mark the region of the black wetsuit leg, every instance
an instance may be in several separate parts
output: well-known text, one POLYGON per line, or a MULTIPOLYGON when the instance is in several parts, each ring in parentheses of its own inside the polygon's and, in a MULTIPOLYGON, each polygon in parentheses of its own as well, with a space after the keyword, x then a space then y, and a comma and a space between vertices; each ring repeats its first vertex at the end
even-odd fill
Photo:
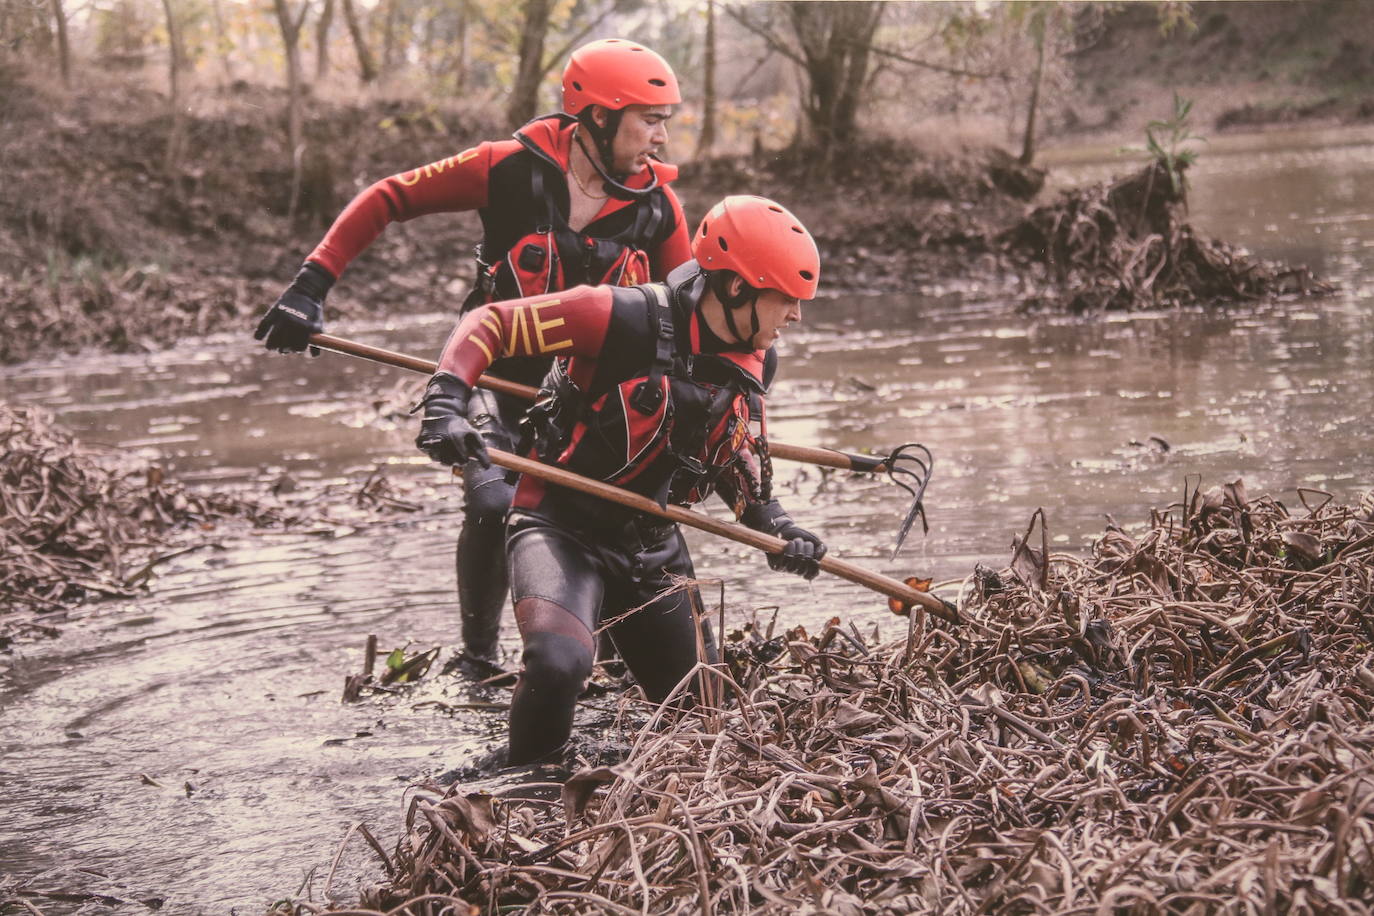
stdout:
MULTIPOLYGON (((570 735, 576 701, 593 665, 596 626, 641 608, 612 624, 609 634, 650 701, 662 701, 698 661, 697 630, 692 611, 693 590, 680 588, 667 595, 675 577, 693 578, 694 572, 683 537, 675 525, 662 526, 645 534, 635 525, 617 537, 599 537, 567 529, 540 517, 517 513, 512 517, 508 545, 516 616, 524 643, 522 674, 513 699, 510 720, 510 764, 529 763, 557 751, 570 735)), ((717 655, 711 628, 703 622, 701 637, 706 661, 716 663, 717 655)))
MULTIPOLYGON (((506 470, 495 465, 485 469, 470 461, 463 468, 464 492, 464 521, 458 537, 456 565, 462 641, 466 653, 481 659, 493 660, 497 657, 502 610, 508 589, 504 521, 513 497, 514 486, 506 481, 506 470)), ((511 396, 477 387, 469 401, 468 418, 488 447, 514 451, 518 423, 527 404, 511 396)))
MULTIPOLYGON (((673 585, 681 580, 695 580, 695 572, 683 535, 676 524, 643 528, 637 546, 613 556, 614 565, 603 604, 603 623, 639 609, 610 626, 609 633, 617 649, 649 700, 660 703, 698 662, 698 634, 692 606, 702 607, 696 586, 673 585)), ((719 661, 711 626, 703 619, 700 633, 704 660, 710 665, 719 661)), ((693 684, 693 695, 700 687, 693 684)))
POLYGON ((603 568, 586 540, 536 517, 512 516, 508 544, 516 619, 524 644, 521 675, 515 689, 510 712, 509 763, 513 765, 535 762, 557 751, 569 739, 577 700, 592 669, 595 646, 594 632, 604 593, 603 568))

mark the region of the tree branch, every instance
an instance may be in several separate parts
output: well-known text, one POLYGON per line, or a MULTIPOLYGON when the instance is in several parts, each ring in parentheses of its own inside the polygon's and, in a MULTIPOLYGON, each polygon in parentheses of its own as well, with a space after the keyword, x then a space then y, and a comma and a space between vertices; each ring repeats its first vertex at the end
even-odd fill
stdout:
POLYGON ((791 49, 775 35, 762 26, 751 21, 747 15, 740 9, 728 5, 723 7, 729 15, 748 30, 764 40, 771 50, 782 55, 801 66, 805 66, 806 62, 799 54, 791 49))
POLYGON ((576 47, 612 13, 618 8, 619 4, 618 0, 614 1, 593 18, 585 27, 580 30, 552 55, 548 59, 542 66, 541 73, 541 79, 548 74, 553 67, 576 47))
POLYGON ((871 52, 906 64, 952 75, 974 77, 982 79, 987 79, 1003 77, 1007 74, 1003 71, 977 72, 921 60, 909 57, 899 52, 876 45, 871 45, 871 52))

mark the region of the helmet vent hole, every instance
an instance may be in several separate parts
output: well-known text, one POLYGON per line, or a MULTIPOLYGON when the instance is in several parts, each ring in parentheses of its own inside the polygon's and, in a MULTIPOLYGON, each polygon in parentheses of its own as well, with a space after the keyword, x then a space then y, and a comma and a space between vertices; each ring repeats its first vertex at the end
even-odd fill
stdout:
POLYGON ((700 235, 704 238, 708 235, 708 225, 706 221, 703 221, 700 231, 700 235))
POLYGON ((800 270, 799 273, 801 277, 808 281, 814 280, 814 275, 811 271, 807 270, 800 270))
POLYGON ((576 91, 582 91, 583 87, 580 83, 574 80, 572 83, 572 85, 576 91))
POLYGON ((656 78, 652 78, 647 81, 652 85, 658 87, 662 87, 666 85, 666 83, 664 80, 656 78))
POLYGON ((792 231, 801 234, 805 234, 804 230, 799 227, 794 225, 794 226, 790 227, 792 231))
POLYGON ((723 251, 728 251, 729 246, 726 240, 723 236, 719 236, 718 241, 720 246, 723 251))
POLYGON ((775 205, 771 205, 767 208, 772 211, 782 213, 780 212, 784 212, 781 208, 775 205))

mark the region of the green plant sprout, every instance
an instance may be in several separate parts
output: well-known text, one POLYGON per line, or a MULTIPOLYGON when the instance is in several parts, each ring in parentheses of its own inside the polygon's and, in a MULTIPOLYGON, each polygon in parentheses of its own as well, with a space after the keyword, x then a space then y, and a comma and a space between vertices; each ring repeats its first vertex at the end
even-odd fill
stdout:
POLYGON ((1176 90, 1173 95, 1173 114, 1168 120, 1151 120, 1146 127, 1146 152, 1163 165, 1176 195, 1182 195, 1188 187, 1184 171, 1196 161, 1197 154, 1196 150, 1180 148, 1186 143, 1193 140, 1206 143, 1205 139, 1192 133, 1189 117, 1193 104, 1193 100, 1181 98, 1176 90))

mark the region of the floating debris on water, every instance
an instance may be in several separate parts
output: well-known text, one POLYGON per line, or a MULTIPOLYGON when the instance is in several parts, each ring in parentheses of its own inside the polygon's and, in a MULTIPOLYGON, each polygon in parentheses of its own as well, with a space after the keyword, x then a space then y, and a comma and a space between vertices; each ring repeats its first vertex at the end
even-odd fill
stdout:
POLYGON ((414 512, 422 505, 378 469, 360 483, 311 489, 267 484, 236 488, 187 487, 170 478, 159 463, 138 459, 116 449, 85 447, 43 408, 0 406, 0 649, 19 636, 54 636, 57 614, 89 599, 131 596, 146 588, 159 564, 190 551, 214 546, 224 524, 232 520, 254 528, 320 528, 335 533, 340 520, 367 522, 379 513, 414 512))

